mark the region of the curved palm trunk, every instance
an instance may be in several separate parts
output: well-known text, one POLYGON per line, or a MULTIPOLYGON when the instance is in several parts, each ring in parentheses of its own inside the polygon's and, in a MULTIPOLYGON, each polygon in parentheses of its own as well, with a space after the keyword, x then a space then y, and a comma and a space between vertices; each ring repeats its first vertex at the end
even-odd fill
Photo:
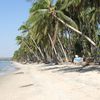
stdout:
POLYGON ((35 45, 39 51, 42 57, 44 58, 44 53, 43 55, 42 51, 35 41, 31 35, 31 38, 35 45))
POLYGON ((69 44, 69 57, 71 62, 73 60, 73 56, 76 55, 72 53, 75 53, 71 51, 73 50, 71 50, 73 46, 71 39, 71 36, 69 30, 68 32, 68 36, 69 36, 68 40, 69 44))
POLYGON ((65 58, 66 60, 67 56, 66 53, 60 40, 58 36, 58 42, 60 43, 62 51, 63 51, 65 58))
POLYGON ((57 52, 55 48, 54 44, 50 35, 48 34, 52 47, 52 50, 53 48, 56 55, 57 55, 57 52))
POLYGON ((27 47, 32 54, 33 52, 33 56, 34 54, 39 62, 40 61, 40 57, 39 59, 38 55, 36 55, 33 51, 23 39, 22 40, 22 41, 27 47))
POLYGON ((54 45, 55 47, 57 35, 58 26, 58 22, 57 20, 54 30, 55 28, 54 33, 52 39, 54 45))
MULTIPOLYGON (((35 45, 39 51, 42 57, 44 58, 44 54, 43 54, 41 49, 37 44, 33 38, 31 34, 30 35, 30 36, 35 45)), ((33 32, 31 30, 27 30, 31 33, 33 32)))
POLYGON ((27 43, 23 40, 23 43, 26 45, 30 52, 34 54, 33 50, 29 47, 27 43))
POLYGON ((86 39, 93 45, 96 47, 96 44, 93 42, 95 41, 93 41, 87 36, 83 34, 81 34, 83 33, 73 27, 66 23, 55 15, 53 14, 54 17, 63 24, 67 27, 79 34, 81 35, 86 39))
POLYGON ((60 62, 59 61, 58 55, 54 45, 51 37, 49 33, 48 35, 52 46, 52 50, 53 49, 55 54, 57 58, 55 60, 56 63, 60 62))

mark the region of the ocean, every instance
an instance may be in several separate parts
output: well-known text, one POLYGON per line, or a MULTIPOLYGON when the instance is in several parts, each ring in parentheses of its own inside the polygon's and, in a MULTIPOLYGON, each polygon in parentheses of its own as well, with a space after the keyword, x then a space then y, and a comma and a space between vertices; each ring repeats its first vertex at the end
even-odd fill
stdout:
POLYGON ((0 76, 5 75, 16 70, 16 67, 15 69, 14 65, 12 61, 0 61, 0 76))

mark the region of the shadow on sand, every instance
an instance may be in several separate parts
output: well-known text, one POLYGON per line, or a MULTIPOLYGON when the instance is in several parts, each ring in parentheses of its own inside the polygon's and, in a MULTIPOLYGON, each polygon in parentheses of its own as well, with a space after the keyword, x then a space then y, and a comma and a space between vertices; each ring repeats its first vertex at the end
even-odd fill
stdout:
POLYGON ((59 64, 58 66, 54 66, 53 68, 53 66, 49 66, 44 68, 43 66, 41 70, 42 71, 46 71, 59 72, 65 73, 70 72, 76 72, 83 73, 87 72, 94 71, 100 72, 100 65, 96 65, 84 66, 75 66, 75 67, 64 65, 63 67, 59 67, 59 64))

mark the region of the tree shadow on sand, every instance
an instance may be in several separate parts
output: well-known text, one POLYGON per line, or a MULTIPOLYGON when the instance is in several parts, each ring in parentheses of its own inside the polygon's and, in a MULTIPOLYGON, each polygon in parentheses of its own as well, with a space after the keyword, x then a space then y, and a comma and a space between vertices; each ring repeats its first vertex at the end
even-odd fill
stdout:
POLYGON ((73 72, 85 73, 86 72, 95 71, 100 72, 100 66, 98 65, 84 66, 79 67, 79 66, 72 67, 65 65, 67 66, 59 67, 55 67, 49 68, 51 67, 45 68, 44 68, 40 71, 49 71, 49 70, 53 72, 60 72, 64 73, 73 72))

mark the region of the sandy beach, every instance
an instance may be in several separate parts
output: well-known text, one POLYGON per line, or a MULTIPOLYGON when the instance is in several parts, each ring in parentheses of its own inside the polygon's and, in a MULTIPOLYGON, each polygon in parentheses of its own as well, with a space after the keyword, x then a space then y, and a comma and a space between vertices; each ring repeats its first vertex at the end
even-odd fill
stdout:
POLYGON ((91 66, 81 69, 81 66, 77 66, 69 64, 59 65, 55 65, 37 64, 38 63, 32 64, 27 64, 23 65, 18 63, 15 63, 15 66, 20 69, 8 75, 2 76, 0 78, 0 100, 100 100, 100 66, 91 66))

